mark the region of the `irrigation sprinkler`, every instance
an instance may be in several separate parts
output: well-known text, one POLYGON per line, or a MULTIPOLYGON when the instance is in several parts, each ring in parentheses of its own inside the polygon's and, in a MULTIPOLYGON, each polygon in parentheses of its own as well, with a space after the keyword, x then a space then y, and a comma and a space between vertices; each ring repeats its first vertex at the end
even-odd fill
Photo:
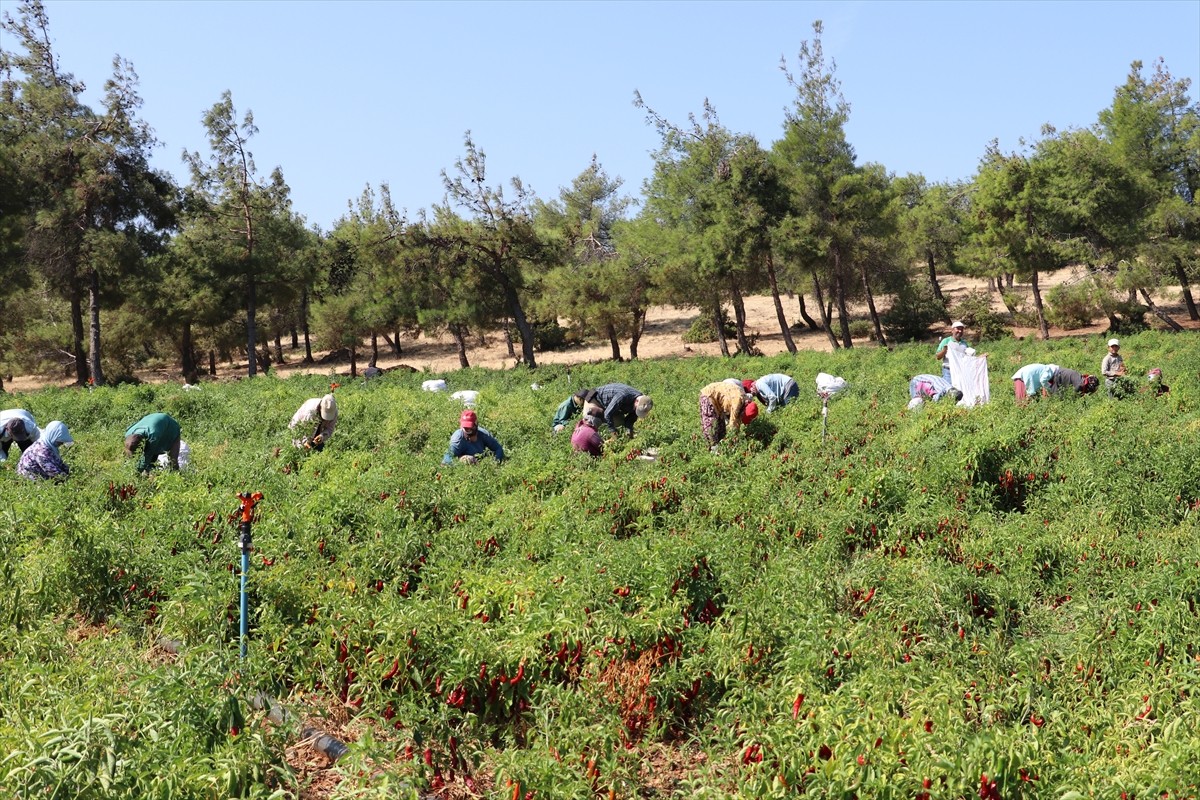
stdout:
POLYGON ((247 654, 248 628, 248 607, 247 582, 252 546, 252 536, 251 529, 255 516, 254 509, 263 496, 261 492, 252 493, 239 493, 238 498, 241 504, 238 530, 241 553, 240 596, 240 657, 244 659, 247 654))

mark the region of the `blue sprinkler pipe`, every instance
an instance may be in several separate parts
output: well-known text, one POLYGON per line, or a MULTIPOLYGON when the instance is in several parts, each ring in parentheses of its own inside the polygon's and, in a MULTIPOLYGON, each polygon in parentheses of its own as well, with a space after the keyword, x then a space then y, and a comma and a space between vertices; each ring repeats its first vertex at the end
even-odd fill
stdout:
POLYGON ((261 492, 252 493, 238 493, 241 504, 239 527, 239 540, 241 552, 240 599, 240 657, 244 659, 247 654, 248 630, 248 611, 247 580, 249 568, 249 559, 252 548, 251 527, 255 517, 254 509, 263 496, 261 492))

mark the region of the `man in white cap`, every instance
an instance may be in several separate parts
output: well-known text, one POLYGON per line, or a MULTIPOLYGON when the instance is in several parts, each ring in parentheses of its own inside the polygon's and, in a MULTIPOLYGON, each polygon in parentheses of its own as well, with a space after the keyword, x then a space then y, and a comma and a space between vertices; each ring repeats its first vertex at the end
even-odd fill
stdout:
POLYGON ((316 421, 317 425, 311 436, 306 436, 293 442, 296 447, 320 451, 332 436, 336 427, 338 416, 338 408, 333 394, 330 393, 318 398, 312 398, 304 402, 294 415, 289 425, 290 430, 301 424, 316 421))
POLYGON ((968 347, 965 337, 965 325, 962 321, 956 320, 952 322, 950 335, 945 337, 940 342, 934 357, 942 361, 942 376, 947 382, 951 381, 950 367, 948 353, 950 347, 965 352, 968 347))
POLYGON ((1120 379, 1125 376, 1126 372, 1122 357, 1119 353, 1120 343, 1117 338, 1110 338, 1108 342, 1108 352, 1102 361, 1101 371, 1104 376, 1106 388, 1109 396, 1114 396, 1120 393, 1120 379))

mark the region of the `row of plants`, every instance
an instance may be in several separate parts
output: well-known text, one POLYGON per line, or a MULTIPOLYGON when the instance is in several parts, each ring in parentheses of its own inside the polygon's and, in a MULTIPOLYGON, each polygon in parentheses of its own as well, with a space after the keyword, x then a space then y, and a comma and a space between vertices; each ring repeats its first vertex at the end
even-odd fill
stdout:
POLYGON ((1130 370, 1160 366, 1173 388, 1168 395, 1057 397, 1017 407, 1006 377, 1025 361, 1053 361, 1084 370, 1104 353, 1101 339, 989 342, 994 402, 969 411, 938 403, 906 411, 908 376, 937 369, 929 345, 764 358, 696 359, 449 374, 450 389, 477 389, 481 422, 506 445, 507 462, 445 468, 439 461, 459 408, 447 395, 420 391, 423 374, 395 374, 339 387, 340 427, 324 452, 294 450, 285 424, 303 399, 326 391, 328 377, 261 378, 185 391, 174 385, 49 390, 8 399, 44 420, 65 419, 78 443, 66 453, 74 474, 65 485, 33 484, 2 468, 0 662, 0 786, 24 797, 300 797, 305 779, 288 764, 288 747, 312 719, 348 741, 335 796, 637 797, 641 796, 990 798, 1195 796, 1200 580, 1200 412, 1196 338, 1148 332, 1124 340, 1130 370), (597 461, 578 456, 549 426, 555 405, 577 387, 623 380, 654 396, 655 411, 597 461), (802 384, 800 399, 708 449, 700 434, 695 393, 710 380, 788 371, 802 384), (121 434, 132 419, 159 409, 179 418, 192 453, 189 471, 138 476, 121 454, 121 434), (240 491, 262 491, 251 562, 249 657, 238 658, 239 549, 232 515, 240 491), (844 376, 851 386, 830 404, 825 438, 813 379, 819 370, 844 376), (276 723, 250 701, 265 693, 296 713, 276 723), (163 638, 181 643, 178 657, 162 651, 163 638))

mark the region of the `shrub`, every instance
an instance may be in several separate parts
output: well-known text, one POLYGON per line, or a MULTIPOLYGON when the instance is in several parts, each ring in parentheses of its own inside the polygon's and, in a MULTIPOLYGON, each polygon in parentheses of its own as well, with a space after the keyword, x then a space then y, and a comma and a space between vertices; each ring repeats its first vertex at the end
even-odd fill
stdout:
POLYGON ((849 328, 852 338, 861 339, 867 338, 873 340, 875 337, 874 326, 870 320, 852 320, 849 324, 849 328))
POLYGON ((1097 301, 1094 284, 1090 281, 1079 281, 1072 283, 1065 283, 1054 287, 1048 292, 1045 313, 1048 323, 1067 330, 1090 326, 1097 316, 1103 313, 1097 301))
MULTIPOLYGON (((691 344, 699 344, 715 342, 718 338, 715 327, 710 316, 703 314, 695 320, 683 335, 683 342, 691 344)), ((736 337, 736 325, 723 314, 722 319, 722 327, 727 339, 732 339, 736 337)))
POLYGON ((973 291, 964 296, 954 307, 955 316, 976 332, 980 341, 992 341, 1007 337, 1010 331, 1009 326, 1003 317, 992 310, 990 293, 983 291, 973 291))
POLYGON ((935 297, 931 287, 924 281, 909 281, 901 286, 892 305, 882 316, 882 322, 887 334, 894 342, 917 341, 923 339, 929 332, 929 328, 937 322, 946 319, 947 313, 944 302, 935 297))

